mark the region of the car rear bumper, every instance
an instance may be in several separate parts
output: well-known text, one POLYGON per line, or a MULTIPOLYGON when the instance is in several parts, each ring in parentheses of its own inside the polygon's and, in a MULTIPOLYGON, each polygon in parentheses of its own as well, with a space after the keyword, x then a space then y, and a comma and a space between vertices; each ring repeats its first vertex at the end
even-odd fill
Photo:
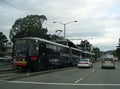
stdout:
POLYGON ((115 68, 115 65, 113 64, 102 64, 102 68, 115 68))
POLYGON ((78 67, 90 67, 90 65, 88 64, 78 64, 78 67))

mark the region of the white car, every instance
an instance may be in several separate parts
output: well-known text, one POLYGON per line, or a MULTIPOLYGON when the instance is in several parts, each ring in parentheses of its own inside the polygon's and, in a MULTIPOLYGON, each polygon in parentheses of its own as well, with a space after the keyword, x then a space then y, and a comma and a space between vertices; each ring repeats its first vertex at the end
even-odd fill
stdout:
POLYGON ((91 60, 88 58, 82 58, 84 59, 80 59, 78 63, 78 68, 83 67, 93 68, 92 67, 93 65, 91 60))

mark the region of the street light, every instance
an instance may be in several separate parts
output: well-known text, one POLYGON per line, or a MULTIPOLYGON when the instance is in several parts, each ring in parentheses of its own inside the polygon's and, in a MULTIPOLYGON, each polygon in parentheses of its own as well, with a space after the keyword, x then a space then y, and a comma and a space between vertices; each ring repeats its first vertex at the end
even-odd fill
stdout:
POLYGON ((70 23, 77 22, 79 21, 72 21, 65 23, 60 22, 56 21, 52 23, 58 23, 64 25, 64 38, 65 40, 66 32, 66 25, 70 23))

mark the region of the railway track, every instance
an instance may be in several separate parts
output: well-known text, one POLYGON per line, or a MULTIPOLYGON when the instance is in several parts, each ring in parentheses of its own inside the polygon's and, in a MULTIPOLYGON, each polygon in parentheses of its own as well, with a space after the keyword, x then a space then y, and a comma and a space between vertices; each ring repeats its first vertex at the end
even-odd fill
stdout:
POLYGON ((11 80, 15 80, 23 78, 25 78, 33 76, 37 76, 37 75, 49 73, 59 71, 69 69, 74 67, 64 67, 66 68, 53 69, 41 71, 35 72, 27 72, 16 70, 12 70, 0 72, 0 81, 6 81, 9 80, 7 81, 11 80))
POLYGON ((0 74, 0 81, 5 81, 13 77, 18 76, 25 74, 25 72, 14 70, 3 70, 5 71, 1 71, 0 74))

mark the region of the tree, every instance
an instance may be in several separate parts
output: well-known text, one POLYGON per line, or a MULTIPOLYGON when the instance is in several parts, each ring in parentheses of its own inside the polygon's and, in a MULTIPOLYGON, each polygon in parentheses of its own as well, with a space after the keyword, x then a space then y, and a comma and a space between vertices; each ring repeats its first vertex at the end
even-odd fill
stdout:
POLYGON ((120 60, 120 50, 119 46, 116 50, 116 53, 119 60, 120 60))
POLYGON ((81 42, 82 43, 76 46, 80 47, 82 50, 91 51, 91 47, 93 46, 89 43, 90 42, 86 40, 82 40, 81 42))
POLYGON ((63 40, 65 39, 61 36, 53 35, 49 34, 49 39, 47 40, 56 41, 63 40))
POLYGON ((7 38, 1 31, 0 33, 0 50, 3 51, 5 50, 7 42, 8 42, 7 38))
POLYGON ((117 53, 116 50, 113 50, 112 55, 115 57, 117 57, 117 53))
POLYGON ((116 51, 116 55, 120 61, 120 39, 119 37, 119 41, 116 51))
POLYGON ((99 48, 98 47, 94 47, 96 48, 93 48, 92 52, 96 54, 94 56, 96 60, 98 58, 99 58, 101 53, 99 48))
POLYGON ((45 20, 47 20, 46 16, 42 15, 30 15, 26 16, 27 17, 17 19, 12 27, 12 29, 10 31, 10 35, 9 35, 11 40, 15 38, 18 38, 30 36, 35 37, 45 38, 47 34, 46 34, 48 30, 46 29, 48 28, 43 28, 42 24, 43 24, 45 20))

